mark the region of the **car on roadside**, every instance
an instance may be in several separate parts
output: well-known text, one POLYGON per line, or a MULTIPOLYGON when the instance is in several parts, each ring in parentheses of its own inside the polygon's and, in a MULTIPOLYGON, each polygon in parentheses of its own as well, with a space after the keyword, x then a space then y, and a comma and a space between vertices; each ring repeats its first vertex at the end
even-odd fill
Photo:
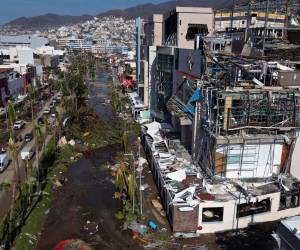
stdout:
POLYGON ((28 160, 28 161, 32 159, 35 153, 35 150, 33 145, 30 146, 30 145, 26 146, 21 150, 20 156, 21 154, 21 159, 24 160, 28 160))
POLYGON ((25 126, 25 122, 23 120, 19 120, 15 122, 13 126, 15 130, 19 130, 23 128, 25 126))
POLYGON ((24 137, 25 142, 30 142, 33 138, 33 134, 31 133, 27 133, 24 137))
POLYGON ((43 114, 46 115, 50 114, 51 110, 50 112, 50 108, 46 108, 43 110, 43 114))
POLYGON ((55 101, 59 103, 60 101, 61 103, 62 97, 61 95, 57 95, 55 99, 57 100, 55 101))
POLYGON ((51 116, 51 118, 56 118, 56 114, 54 113, 52 113, 51 116))
POLYGON ((0 154, 0 173, 4 172, 5 170, 9 165, 10 161, 7 153, 2 153, 4 154, 0 154))
POLYGON ((55 103, 51 102, 49 106, 50 109, 55 107, 55 103))

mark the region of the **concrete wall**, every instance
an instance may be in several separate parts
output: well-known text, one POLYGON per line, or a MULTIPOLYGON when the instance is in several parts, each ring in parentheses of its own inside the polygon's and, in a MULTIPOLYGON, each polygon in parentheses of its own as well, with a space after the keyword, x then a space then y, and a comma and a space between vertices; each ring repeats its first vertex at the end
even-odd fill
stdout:
POLYGON ((229 146, 225 145, 218 145, 216 152, 220 154, 223 154, 226 159, 227 157, 225 169, 226 171, 225 176, 228 178, 263 178, 270 177, 274 174, 279 174, 281 161, 283 145, 279 144, 271 143, 273 144, 253 144, 249 145, 231 144, 229 146))
POLYGON ((154 14, 144 25, 144 31, 145 37, 144 44, 145 44, 149 46, 160 46, 162 45, 163 37, 163 15, 159 14, 154 14))
POLYGON ((291 163, 290 171, 291 175, 298 179, 300 179, 300 138, 298 137, 296 142, 292 158, 291 163))
POLYGON ((144 91, 143 96, 144 104, 147 108, 149 104, 149 77, 148 79, 149 72, 148 61, 146 60, 141 60, 141 78, 143 79, 139 79, 143 82, 144 88, 143 87, 144 91))
POLYGON ((149 88, 149 94, 148 107, 151 109, 155 103, 155 101, 153 100, 155 97, 155 92, 154 94, 155 89, 155 85, 156 69, 156 63, 157 53, 156 55, 157 47, 155 46, 149 46, 148 61, 148 70, 149 76, 148 74, 149 88))
MULTIPOLYGON (((226 202, 217 202, 213 201, 205 202, 201 202, 199 206, 199 226, 202 226, 202 230, 198 231, 201 233, 211 233, 223 231, 236 229, 237 224, 236 215, 236 208, 238 201, 231 200, 226 202), (202 216, 203 208, 210 208, 213 207, 224 207, 223 221, 217 222, 202 222, 202 216)), ((262 195, 258 197, 260 201, 270 197, 271 203, 271 211, 250 216, 240 217, 238 221, 238 228, 245 228, 251 223, 258 223, 270 221, 274 221, 283 218, 296 215, 300 213, 300 207, 278 211, 279 207, 280 197, 280 193, 274 193, 272 194, 262 195)))
POLYGON ((213 31, 214 21, 214 15, 213 13, 208 11, 208 9, 204 9, 202 13, 201 11, 197 12, 193 11, 193 8, 184 8, 186 9, 190 9, 178 14, 177 41, 177 46, 180 48, 193 49, 194 47, 194 40, 188 40, 186 39, 186 35, 188 30, 189 24, 207 24, 208 28, 209 35, 212 35, 213 31))
POLYGON ((28 65, 26 64, 34 65, 33 50, 32 50, 28 48, 24 49, 18 49, 17 51, 20 65, 21 64, 23 64, 28 65))

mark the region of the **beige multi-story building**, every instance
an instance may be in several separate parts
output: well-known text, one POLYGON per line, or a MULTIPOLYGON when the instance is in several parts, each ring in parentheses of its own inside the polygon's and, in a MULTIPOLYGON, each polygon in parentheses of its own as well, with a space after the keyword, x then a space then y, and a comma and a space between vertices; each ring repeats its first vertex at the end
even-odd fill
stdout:
POLYGON ((163 37, 163 41, 164 45, 175 46, 179 48, 183 48, 190 49, 194 48, 194 39, 196 34, 208 35, 212 35, 214 27, 214 13, 212 8, 190 7, 176 7, 175 9, 169 12, 164 15, 163 37))
POLYGON ((158 46, 162 45, 163 39, 163 15, 161 14, 154 14, 153 16, 149 17, 148 21, 147 19, 144 25, 144 44, 150 46, 158 46))

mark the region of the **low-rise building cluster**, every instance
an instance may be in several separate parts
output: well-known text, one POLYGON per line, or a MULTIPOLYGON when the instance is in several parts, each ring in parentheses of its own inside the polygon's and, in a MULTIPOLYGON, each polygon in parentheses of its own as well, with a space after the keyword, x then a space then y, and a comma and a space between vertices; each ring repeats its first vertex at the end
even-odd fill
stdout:
POLYGON ((45 74, 46 69, 52 69, 60 66, 63 67, 62 63, 65 53, 64 51, 55 49, 55 48, 49 45, 49 39, 44 37, 32 35, 10 36, 1 35, 0 40, 0 107, 6 106, 7 100, 11 99, 16 103, 22 102, 27 93, 28 87, 30 85, 36 88, 48 83, 49 77, 51 78, 49 71, 45 74))

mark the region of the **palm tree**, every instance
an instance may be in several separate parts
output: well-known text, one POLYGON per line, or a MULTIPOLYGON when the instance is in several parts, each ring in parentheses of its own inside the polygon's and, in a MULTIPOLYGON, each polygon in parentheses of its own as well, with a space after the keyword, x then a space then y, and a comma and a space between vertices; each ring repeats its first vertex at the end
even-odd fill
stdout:
POLYGON ((40 174, 39 157, 40 159, 39 152, 39 146, 41 139, 42 141, 43 136, 42 127, 35 122, 33 122, 34 126, 33 128, 34 130, 35 145, 37 146, 35 147, 36 153, 37 162, 36 169, 36 173, 38 181, 38 184, 40 181, 40 174))
POLYGON ((35 151, 37 160, 36 171, 38 182, 40 182, 40 176, 39 157, 39 141, 41 137, 42 131, 41 132, 41 127, 36 123, 34 115, 34 109, 35 95, 33 87, 30 85, 29 84, 28 91, 28 99, 30 103, 31 109, 31 120, 33 131, 34 138, 35 144, 35 151))
POLYGON ((16 180, 16 181, 19 185, 20 181, 19 162, 18 160, 17 149, 15 141, 15 136, 13 126, 16 120, 16 113, 12 102, 10 101, 9 100, 7 104, 8 106, 8 120, 10 129, 9 144, 9 148, 10 156, 12 160, 14 168, 14 173, 16 180))
POLYGON ((115 180, 115 184, 118 189, 118 190, 122 192, 125 188, 126 190, 126 184, 125 180, 126 176, 126 165, 123 160, 120 163, 120 164, 117 170, 115 180))
POLYGON ((27 92, 28 94, 28 99, 30 104, 31 110, 32 126, 35 124, 33 124, 34 122, 34 107, 35 97, 35 93, 31 85, 29 85, 28 88, 27 92))
MULTIPOLYGON (((10 136, 8 146, 9 153, 12 160, 13 168, 14 172, 12 181, 13 183, 12 194, 12 198, 13 202, 15 202, 17 195, 17 190, 20 186, 20 177, 19 166, 17 149, 15 141, 15 137, 13 127, 13 125, 16 119, 16 113, 12 102, 8 100, 7 106, 8 104, 8 115, 10 127, 10 136)), ((10 210, 9 234, 10 236, 13 230, 13 222, 12 224, 14 213, 14 209, 10 210)))

